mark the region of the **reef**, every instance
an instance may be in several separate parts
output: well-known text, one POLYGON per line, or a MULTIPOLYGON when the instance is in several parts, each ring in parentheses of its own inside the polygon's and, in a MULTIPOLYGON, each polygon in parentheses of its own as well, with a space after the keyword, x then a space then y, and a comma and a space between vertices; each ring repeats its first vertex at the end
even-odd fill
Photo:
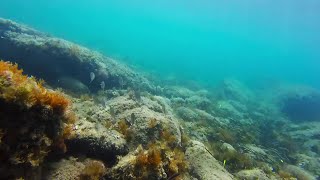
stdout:
POLYGON ((13 62, 0 62, 0 179, 20 178, 29 179, 160 179, 166 180, 191 179, 207 180, 248 179, 315 179, 320 176, 319 115, 319 91, 308 87, 279 85, 256 90, 235 79, 226 79, 214 87, 205 88, 195 83, 180 85, 172 80, 154 79, 153 83, 141 72, 136 72, 115 60, 70 42, 50 36, 23 25, 0 18, 0 57, 13 62), (31 77, 24 75, 14 62, 18 63, 31 77), (42 80, 37 81, 35 77, 44 79, 46 83, 42 80), (72 73, 68 68, 73 66, 72 73))

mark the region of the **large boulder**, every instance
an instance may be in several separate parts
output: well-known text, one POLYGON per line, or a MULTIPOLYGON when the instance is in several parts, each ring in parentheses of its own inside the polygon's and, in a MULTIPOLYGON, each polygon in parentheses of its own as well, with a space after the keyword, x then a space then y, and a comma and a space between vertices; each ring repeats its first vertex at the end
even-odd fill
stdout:
POLYGON ((83 154, 88 157, 98 159, 108 163, 109 165, 115 163, 117 156, 127 154, 129 151, 126 141, 120 133, 106 125, 111 123, 111 119, 110 115, 104 106, 95 103, 91 100, 84 100, 73 98, 73 109, 77 114, 79 119, 76 123, 74 129, 74 136, 66 141, 67 147, 67 153, 73 155, 83 154))
POLYGON ((125 65, 120 63, 97 52, 92 51, 86 48, 62 39, 56 38, 28 27, 9 20, 0 18, 0 47, 1 51, 0 55, 0 59, 10 60, 11 61, 16 62, 29 74, 43 79, 51 85, 59 87, 64 86, 65 82, 60 82, 60 78, 66 78, 77 80, 76 85, 86 86, 92 91, 96 91, 101 89, 100 85, 103 80, 105 84, 105 88, 109 88, 118 87, 122 88, 127 87, 132 87, 141 89, 152 90, 153 86, 148 80, 139 74, 133 71, 125 65), (94 73, 95 79, 91 82, 90 74, 94 73))
POLYGON ((206 148, 205 145, 200 142, 196 141, 192 141, 189 146, 190 147, 187 147, 185 155, 186 155, 186 159, 190 164, 191 172, 190 174, 194 177, 200 180, 230 180, 234 179, 232 175, 224 169, 224 168, 209 152, 206 148))
POLYGON ((165 99, 161 97, 157 96, 148 97, 143 95, 140 100, 135 99, 128 94, 114 98, 108 101, 107 102, 107 107, 112 115, 113 120, 120 126, 127 127, 120 129, 127 139, 130 138, 130 144, 134 146, 141 144, 146 145, 152 141, 160 138, 163 134, 165 132, 169 133, 175 139, 174 144, 181 144, 181 135, 180 126, 178 121, 173 114, 171 109, 166 103, 165 99))

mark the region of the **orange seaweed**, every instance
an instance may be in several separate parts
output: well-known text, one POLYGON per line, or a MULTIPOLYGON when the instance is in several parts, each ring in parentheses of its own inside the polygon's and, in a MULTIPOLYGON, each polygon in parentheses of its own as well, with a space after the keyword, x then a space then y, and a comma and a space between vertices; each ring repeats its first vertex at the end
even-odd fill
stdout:
MULTIPOLYGON (((50 151, 57 147, 64 152, 66 151, 66 146, 63 139, 70 137, 72 133, 72 125, 76 119, 75 115, 70 110, 70 101, 60 92, 49 90, 43 87, 44 81, 42 80, 37 81, 36 78, 23 75, 23 70, 18 68, 17 64, 0 60, 0 101, 2 113, 6 118, 1 119, 0 129, 1 135, 0 141, 1 153, 5 154, 6 158, 1 160, 3 167, 18 168, 27 168, 22 171, 30 171, 35 167, 39 166, 50 151), (33 139, 39 139, 38 143, 33 139)), ((14 173, 1 176, 2 177, 15 177, 14 173)))

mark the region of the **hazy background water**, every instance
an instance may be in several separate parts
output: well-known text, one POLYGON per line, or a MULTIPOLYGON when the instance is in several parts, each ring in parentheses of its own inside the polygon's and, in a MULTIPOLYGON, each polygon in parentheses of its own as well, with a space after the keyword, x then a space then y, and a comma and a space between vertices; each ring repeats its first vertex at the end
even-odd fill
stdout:
POLYGON ((119 58, 131 64, 164 77, 171 76, 186 80, 196 80, 200 82, 214 83, 226 77, 235 77, 242 80, 259 81, 265 80, 271 81, 283 81, 308 84, 320 88, 319 71, 320 73, 320 0, 229 0, 225 1, 211 0, 161 0, 157 1, 143 0, 30 0, 2 0, 0 4, 0 16, 22 22, 40 30, 73 41, 111 56, 119 58))

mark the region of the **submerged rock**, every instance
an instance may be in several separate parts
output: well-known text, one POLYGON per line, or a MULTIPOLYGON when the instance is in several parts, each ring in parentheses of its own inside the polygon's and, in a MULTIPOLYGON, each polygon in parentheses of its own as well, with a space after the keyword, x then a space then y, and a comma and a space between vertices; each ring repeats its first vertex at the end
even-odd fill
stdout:
POLYGON ((244 113, 240 111, 236 108, 234 107, 230 101, 218 101, 216 110, 219 116, 231 118, 237 120, 243 119, 244 113))
POLYGON ((66 180, 86 179, 90 179, 95 180, 102 179, 106 172, 106 169, 104 164, 100 161, 89 159, 82 160, 82 161, 76 158, 71 157, 68 159, 63 159, 57 162, 49 163, 44 169, 43 176, 42 174, 42 179, 66 180))
POLYGON ((110 58, 106 57, 101 54, 65 40, 53 37, 35 30, 24 25, 19 24, 9 20, 0 18, 0 47, 1 51, 0 58, 19 63, 25 70, 29 74, 43 79, 52 85, 55 85, 58 77, 68 77, 77 80, 88 87, 92 91, 96 91, 101 89, 100 84, 104 80, 106 89, 116 87, 122 88, 127 87, 132 87, 141 89, 152 90, 154 89, 152 84, 145 78, 139 74, 133 71, 128 67, 110 58), (91 83, 90 74, 96 74, 94 79, 91 83))
POLYGON ((234 79, 225 79, 218 88, 217 92, 217 96, 219 99, 226 100, 230 100, 237 101, 242 103, 246 103, 250 101, 251 98, 253 98, 253 93, 243 84, 239 81, 234 79))
POLYGON ((191 109, 186 107, 181 107, 177 108, 176 112, 178 116, 179 117, 185 121, 195 121, 199 120, 198 115, 198 114, 191 109))
POLYGON ((82 162, 78 162, 76 158, 71 158, 67 159, 62 159, 61 161, 53 163, 47 166, 44 173, 45 179, 54 179, 58 180, 69 179, 76 179, 80 177, 81 172, 85 167, 85 166, 82 162))
POLYGON ((300 180, 300 179, 307 180, 316 180, 316 177, 312 175, 308 172, 299 167, 292 165, 285 165, 287 166, 283 167, 283 170, 288 173, 292 176, 300 180))
POLYGON ((236 177, 240 179, 247 180, 274 180, 278 179, 273 176, 267 176, 262 170, 258 169, 251 169, 249 170, 242 170, 234 175, 236 176, 236 177))
POLYGON ((188 162, 190 163, 191 173, 192 176, 198 179, 205 180, 229 180, 234 179, 232 175, 225 170, 219 163, 208 151, 204 145, 200 142, 196 141, 192 141, 189 146, 190 147, 187 147, 185 155, 188 162))
POLYGON ((64 140, 70 136, 73 124, 76 119, 70 108, 70 101, 65 95, 60 92, 44 88, 42 83, 34 79, 23 74, 21 69, 18 69, 18 66, 4 61, 0 61, 0 162, 0 179, 15 179, 22 178, 33 179, 36 175, 32 173, 41 165, 50 152, 57 150, 63 152, 66 150, 64 140))
POLYGON ((79 118, 74 129, 75 136, 67 140, 66 142, 69 154, 84 154, 88 157, 98 159, 108 163, 112 164, 116 161, 116 157, 120 155, 124 155, 128 153, 128 147, 126 141, 120 133, 105 126, 110 120, 108 113, 103 106, 98 105, 91 101, 82 101, 78 99, 74 99, 74 103, 73 107, 74 111, 78 114, 79 118))
POLYGON ((116 132, 107 132, 107 131, 102 134, 80 135, 74 138, 72 138, 66 141, 67 146, 69 155, 70 154, 84 154, 88 157, 94 158, 97 159, 102 160, 111 164, 115 162, 116 160, 116 156, 121 155, 128 153, 128 149, 126 145, 126 142, 119 133, 118 136, 116 132))
POLYGON ((179 86, 170 86, 168 87, 164 90, 164 94, 168 97, 177 97, 186 98, 190 97, 194 95, 195 95, 197 94, 193 91, 187 88, 179 86))
POLYGON ((209 109, 210 104, 211 104, 210 100, 205 97, 203 97, 195 95, 196 96, 192 96, 186 99, 186 102, 191 106, 202 110, 206 110, 209 109))
POLYGON ((82 94, 88 94, 90 92, 88 87, 80 81, 79 80, 68 77, 60 77, 59 79, 58 77, 58 82, 54 85, 57 87, 62 88, 68 91, 75 92, 82 94))
POLYGON ((233 146, 227 143, 223 143, 221 147, 221 150, 225 152, 225 153, 232 154, 236 154, 237 152, 233 146))
POLYGON ((292 87, 292 89, 286 89, 279 95, 280 107, 282 112, 291 120, 295 122, 314 121, 320 121, 320 92, 314 89, 306 87, 292 87))
POLYGON ((137 145, 141 144, 146 145, 150 142, 160 137, 164 131, 168 132, 169 134, 173 136, 175 140, 174 143, 179 145, 181 142, 181 137, 180 126, 177 119, 173 115, 171 110, 164 100, 162 100, 157 97, 152 97, 152 99, 145 97, 141 97, 140 101, 133 99, 128 95, 117 97, 108 101, 108 105, 110 108, 111 113, 114 119, 118 125, 125 124, 124 128, 120 129, 125 137, 130 139, 130 145, 137 145))

